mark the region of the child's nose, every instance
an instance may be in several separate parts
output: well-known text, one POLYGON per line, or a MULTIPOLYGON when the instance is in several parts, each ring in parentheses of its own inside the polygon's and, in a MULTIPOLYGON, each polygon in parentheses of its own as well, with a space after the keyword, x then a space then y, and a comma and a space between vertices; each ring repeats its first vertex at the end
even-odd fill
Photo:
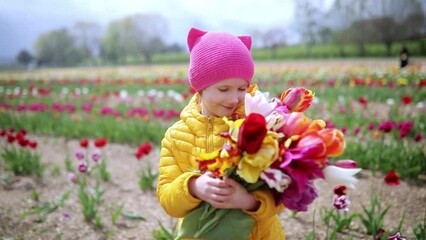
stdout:
POLYGON ((234 104, 241 102, 239 101, 242 101, 242 99, 240 95, 235 93, 232 93, 229 99, 230 104, 231 103, 235 103, 234 104))

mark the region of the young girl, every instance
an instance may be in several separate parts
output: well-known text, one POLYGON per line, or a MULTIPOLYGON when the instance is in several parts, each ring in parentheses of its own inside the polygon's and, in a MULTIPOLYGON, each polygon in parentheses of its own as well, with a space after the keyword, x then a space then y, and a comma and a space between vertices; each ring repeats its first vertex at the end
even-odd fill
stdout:
POLYGON ((216 208, 224 208, 239 209, 248 214, 255 220, 255 224, 248 239, 269 239, 273 240, 286 239, 277 213, 282 210, 283 206, 276 206, 273 196, 267 191, 258 190, 253 192, 249 192, 237 182, 229 178, 221 179, 208 172, 201 174, 194 172, 198 167, 196 159, 203 152, 209 153, 222 147, 224 140, 219 134, 229 130, 228 125, 222 120, 224 116, 228 117, 234 114, 244 114, 244 104, 245 94, 251 91, 250 83, 254 73, 254 64, 250 53, 251 43, 251 36, 238 37, 224 32, 207 32, 193 28, 189 31, 187 41, 190 53, 189 82, 197 92, 181 113, 181 120, 177 122, 166 131, 162 144, 157 191, 157 196, 162 206, 169 215, 178 218, 183 218, 204 201, 216 208))

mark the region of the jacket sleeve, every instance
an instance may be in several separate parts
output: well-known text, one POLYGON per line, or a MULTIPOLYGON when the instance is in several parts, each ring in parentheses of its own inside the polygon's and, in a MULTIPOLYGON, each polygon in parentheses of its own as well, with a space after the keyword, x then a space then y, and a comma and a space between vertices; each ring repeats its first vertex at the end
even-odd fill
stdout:
POLYGON ((243 211, 245 212, 252 216, 256 221, 261 221, 272 218, 275 215, 281 211, 285 208, 283 204, 276 206, 274 198, 272 194, 267 190, 258 190, 253 192, 255 199, 261 203, 259 208, 255 211, 243 211))
POLYGON ((198 173, 192 172, 183 172, 178 164, 177 158, 180 156, 176 152, 176 147, 170 133, 170 128, 166 133, 162 141, 161 154, 160 152, 159 178, 157 188, 157 197, 161 205, 169 215, 178 218, 182 218, 201 203, 201 200, 192 196, 189 192, 188 187, 188 181, 191 177, 200 175, 198 173))

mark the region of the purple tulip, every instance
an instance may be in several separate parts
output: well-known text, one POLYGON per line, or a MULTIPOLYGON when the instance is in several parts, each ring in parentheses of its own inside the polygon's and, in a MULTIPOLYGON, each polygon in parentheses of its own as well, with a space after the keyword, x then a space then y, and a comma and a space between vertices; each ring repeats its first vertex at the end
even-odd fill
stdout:
POLYGON ((88 168, 88 166, 87 162, 83 160, 84 161, 79 161, 78 166, 78 171, 82 173, 83 173, 87 172, 88 168))

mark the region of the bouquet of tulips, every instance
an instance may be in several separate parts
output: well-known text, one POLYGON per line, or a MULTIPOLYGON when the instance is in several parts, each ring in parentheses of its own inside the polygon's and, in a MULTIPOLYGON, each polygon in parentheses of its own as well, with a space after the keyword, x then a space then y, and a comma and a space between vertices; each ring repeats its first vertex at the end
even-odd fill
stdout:
MULTIPOLYGON (((353 160, 341 160, 332 165, 328 162, 328 157, 335 157, 342 154, 346 145, 342 131, 332 128, 326 128, 325 120, 317 119, 313 120, 304 115, 304 111, 309 107, 314 97, 314 92, 301 87, 296 87, 284 91, 279 98, 270 98, 267 92, 255 91, 254 95, 247 94, 245 100, 245 117, 235 120, 224 119, 229 126, 229 131, 221 134, 225 141, 223 147, 213 152, 201 154, 198 160, 200 172, 210 171, 219 177, 232 177, 245 186, 250 192, 262 187, 272 192, 275 198, 276 205, 282 204, 289 209, 295 211, 307 211, 308 207, 318 195, 313 181, 320 178, 325 180, 332 185, 342 185, 353 188, 357 180, 354 175, 360 171, 353 160)), ((238 229, 238 236, 233 236, 232 239, 247 239, 255 221, 248 215, 237 209, 216 209, 208 204, 204 203, 184 218, 180 231, 186 232, 184 237, 191 236, 211 239, 231 239, 229 234, 238 229)))

